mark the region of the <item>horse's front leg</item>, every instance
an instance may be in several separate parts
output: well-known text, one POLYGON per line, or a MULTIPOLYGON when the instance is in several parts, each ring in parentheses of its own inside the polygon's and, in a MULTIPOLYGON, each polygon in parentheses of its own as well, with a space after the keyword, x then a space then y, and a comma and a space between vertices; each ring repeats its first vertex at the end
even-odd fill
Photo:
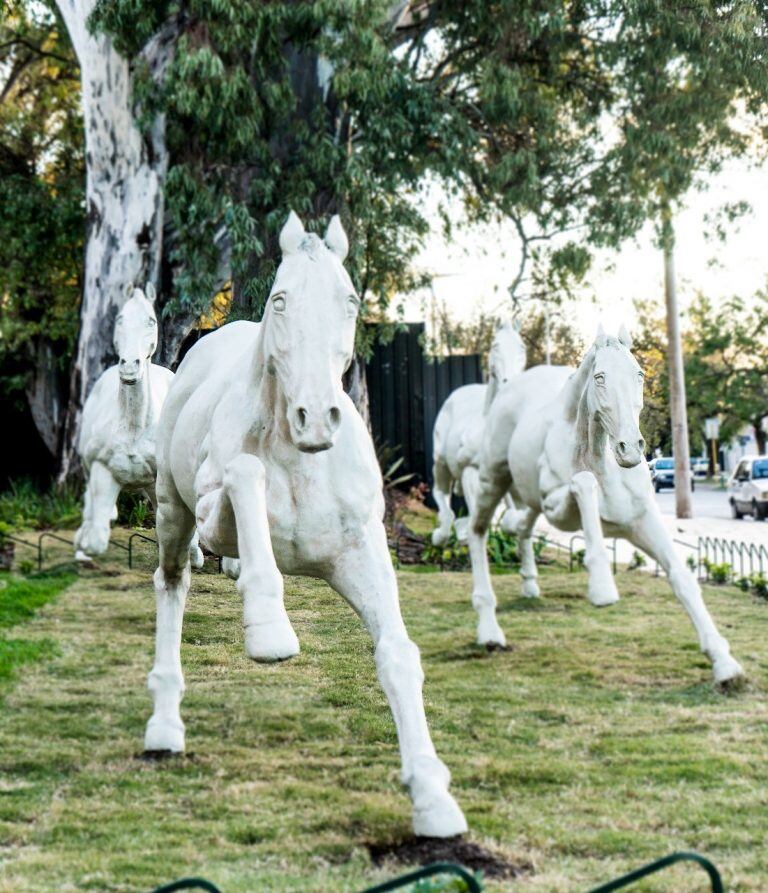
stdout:
POLYGON ((388 551, 384 529, 380 522, 372 522, 368 532, 361 541, 344 549, 327 580, 349 603, 361 617, 374 642, 377 675, 389 702, 397 730, 402 765, 401 780, 408 787, 413 804, 413 829, 418 836, 447 837, 462 833, 468 829, 463 814, 448 790, 450 773, 437 756, 430 735, 424 710, 422 693, 423 675, 418 648, 409 638, 400 611, 396 580, 388 551))
POLYGON ((109 543, 111 521, 116 512, 116 501, 120 491, 120 485, 104 463, 96 461, 91 465, 84 502, 83 522, 77 531, 74 542, 77 560, 87 560, 90 556, 103 554, 107 550, 109 543))
POLYGON ((213 531, 213 541, 217 540, 216 529, 222 524, 227 527, 235 524, 239 557, 237 588, 243 599, 243 622, 245 633, 245 645, 248 656, 257 661, 271 662, 289 659, 299 653, 299 643, 284 607, 283 579, 277 567, 271 543, 266 505, 266 478, 264 466, 256 456, 243 453, 231 460, 224 469, 222 487, 216 491, 214 505, 209 507, 201 530, 203 541, 207 542, 206 531, 213 531))
POLYGON ((582 471, 573 475, 569 485, 560 487, 548 495, 544 502, 544 510, 547 518, 556 526, 560 520, 568 515, 572 507, 572 500, 576 500, 585 542, 585 554, 584 563, 588 572, 588 599, 594 606, 601 607, 616 603, 619 598, 603 534, 599 508, 598 489, 597 480, 592 472, 582 471))
POLYGON ((672 541, 659 516, 655 505, 651 505, 631 529, 627 529, 627 538, 634 544, 662 566, 666 573, 674 593, 685 609, 697 632, 701 650, 712 662, 715 681, 721 685, 743 675, 743 668, 730 654, 729 643, 719 632, 704 603, 699 583, 677 554, 672 541))
POLYGON ((194 518, 171 485, 167 495, 160 497, 156 514, 156 526, 159 549, 159 565, 154 576, 156 599, 156 636, 154 665, 149 675, 148 686, 153 696, 154 708, 145 732, 145 750, 182 752, 185 745, 185 730, 180 714, 180 703, 185 689, 180 656, 183 615, 191 579, 188 548, 194 525, 194 518))
MULTIPOLYGON (((191 566, 199 569, 203 567, 204 563, 204 556, 199 546, 199 541, 196 529, 192 536, 189 547, 189 555, 191 566)), ((145 487, 144 494, 151 504, 156 517, 157 515, 158 505, 155 484, 145 487)))

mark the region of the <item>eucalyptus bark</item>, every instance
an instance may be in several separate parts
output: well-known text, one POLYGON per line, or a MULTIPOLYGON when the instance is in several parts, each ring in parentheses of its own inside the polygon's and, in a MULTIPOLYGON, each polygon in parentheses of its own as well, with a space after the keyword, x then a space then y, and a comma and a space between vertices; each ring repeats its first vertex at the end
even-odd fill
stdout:
POLYGON ((665 206, 662 212, 662 241, 664 261, 664 280, 668 350, 668 365, 672 440, 675 465, 675 497, 677 518, 683 519, 692 518, 690 451, 689 443, 683 355, 674 266, 674 231, 669 207, 665 206))
MULTIPOLYGON (((115 319, 124 300, 125 286, 129 283, 144 286, 148 281, 158 288, 162 250, 163 188, 167 165, 164 118, 158 116, 148 134, 139 131, 133 104, 129 61, 118 53, 109 37, 89 32, 88 21, 96 0, 56 0, 80 64, 85 132, 87 225, 84 286, 77 344, 71 371, 68 405, 65 418, 59 480, 63 480, 77 470, 76 444, 85 401, 98 376, 114 361, 112 336, 115 319)), ((150 42, 143 55, 154 76, 161 74, 171 53, 175 34, 161 33, 150 42)))

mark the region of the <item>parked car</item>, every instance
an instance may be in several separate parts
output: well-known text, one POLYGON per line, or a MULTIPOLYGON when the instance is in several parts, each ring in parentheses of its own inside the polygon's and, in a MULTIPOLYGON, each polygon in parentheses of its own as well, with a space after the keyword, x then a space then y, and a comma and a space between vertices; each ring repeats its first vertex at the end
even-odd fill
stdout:
POLYGON ((747 514, 751 515, 757 520, 765 520, 768 515, 768 456, 753 456, 742 458, 728 482, 729 498, 733 518, 740 519, 747 514))
MULTIPOLYGON (((658 457, 653 463, 651 477, 655 492, 667 487, 674 488, 675 484, 675 461, 673 457, 658 457)), ((691 490, 695 489, 695 484, 692 476, 691 479, 691 490)))
POLYGON ((706 477, 709 473, 709 460, 705 457, 695 457, 691 459, 691 468, 693 475, 701 477, 706 477))

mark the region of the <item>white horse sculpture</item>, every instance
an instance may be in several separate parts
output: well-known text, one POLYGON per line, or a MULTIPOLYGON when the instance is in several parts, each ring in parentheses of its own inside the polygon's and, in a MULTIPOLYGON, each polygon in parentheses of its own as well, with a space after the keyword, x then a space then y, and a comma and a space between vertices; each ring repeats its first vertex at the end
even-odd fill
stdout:
POLYGON ((516 377, 501 391, 490 410, 480 462, 478 495, 468 529, 473 576, 473 603, 479 615, 478 643, 502 646, 506 641, 497 621, 486 552, 487 529, 496 506, 505 493, 510 492, 516 506, 522 507, 515 526, 519 540, 524 595, 532 597, 539 595, 531 537, 536 520, 541 512, 553 526, 566 531, 584 530, 585 564, 589 574, 588 599, 596 606, 611 605, 619 598, 602 534, 627 539, 662 565, 672 588, 697 630, 701 650, 710 658, 717 683, 728 682, 744 673, 704 605, 699 584, 677 555, 665 529, 652 490, 638 421, 643 399, 643 373, 631 353, 631 339, 623 326, 617 338, 606 336, 600 328, 596 341, 576 371, 565 367, 537 366, 516 377))
POLYGON ((352 360, 359 301, 343 263, 349 246, 338 216, 333 218, 323 239, 307 233, 292 212, 280 235, 282 258, 261 323, 231 322, 199 342, 182 361, 164 408, 158 433, 158 536, 161 562, 155 576, 157 606, 156 658, 148 680, 155 704, 145 735, 146 750, 184 750, 184 729, 179 709, 184 687, 180 656, 182 619, 190 578, 186 547, 196 525, 202 542, 219 555, 240 556, 238 588, 244 602, 245 651, 255 661, 280 661, 297 655, 300 646, 283 604, 283 573, 311 575, 328 581, 360 615, 374 641, 376 668, 396 722, 402 762, 402 781, 411 790, 414 832, 424 836, 451 836, 466 830, 465 818, 448 791, 450 773, 437 756, 429 734, 422 699, 423 675, 417 646, 409 639, 399 608, 397 586, 383 526, 382 481, 370 435, 341 384, 343 372, 352 360))
MULTIPOLYGON (((174 374, 166 368, 150 363, 157 346, 157 322, 153 304, 155 297, 154 287, 148 283, 146 293, 130 284, 126 289, 126 302, 115 320, 114 347, 119 359, 118 364, 107 369, 98 379, 86 401, 77 446, 87 479, 84 501, 83 521, 75 536, 76 557, 81 560, 104 553, 108 547, 111 521, 117 517, 116 500, 122 489, 144 492, 155 505, 155 432, 161 409, 174 374)), ((194 566, 201 566, 203 557, 195 540, 190 546, 194 566)))
POLYGON ((511 378, 524 370, 526 361, 526 349, 516 324, 505 322, 495 332, 489 356, 488 383, 467 385, 454 390, 442 406, 435 421, 433 437, 433 495, 439 511, 439 525, 432 533, 432 543, 438 547, 446 543, 454 526, 459 540, 466 542, 468 518, 456 520, 451 505, 451 493, 463 496, 471 513, 477 487, 477 469, 485 419, 499 388, 511 378))

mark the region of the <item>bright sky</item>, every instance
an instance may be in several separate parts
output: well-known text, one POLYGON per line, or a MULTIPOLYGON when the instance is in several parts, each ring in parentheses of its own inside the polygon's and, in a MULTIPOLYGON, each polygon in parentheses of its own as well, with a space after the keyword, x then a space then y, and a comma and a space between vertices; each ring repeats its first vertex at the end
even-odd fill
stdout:
MULTIPOLYGON (((745 162, 733 162, 711 181, 707 191, 690 193, 686 208, 676 217, 676 268, 681 307, 700 289, 715 300, 737 294, 747 298, 768 281, 768 166, 753 168, 745 162), (752 210, 729 228, 727 242, 706 238, 706 217, 725 204, 744 200, 752 204, 752 210)), ((519 249, 515 230, 511 223, 455 230, 451 244, 444 240, 436 211, 441 195, 433 188, 427 196, 428 207, 434 208, 434 231, 415 263, 436 274, 432 291, 439 302, 444 302, 454 318, 468 320, 481 308, 489 311, 509 308, 507 289, 517 272, 519 249)), ((583 297, 574 304, 570 315, 584 337, 591 337, 600 319, 608 332, 616 331, 623 321, 631 328, 634 320, 633 299, 656 300, 663 296, 662 256, 653 243, 652 228, 649 224, 634 242, 627 243, 621 251, 599 253, 586 284, 583 297)), ((428 290, 404 299, 406 321, 422 320, 431 297, 428 290)))

